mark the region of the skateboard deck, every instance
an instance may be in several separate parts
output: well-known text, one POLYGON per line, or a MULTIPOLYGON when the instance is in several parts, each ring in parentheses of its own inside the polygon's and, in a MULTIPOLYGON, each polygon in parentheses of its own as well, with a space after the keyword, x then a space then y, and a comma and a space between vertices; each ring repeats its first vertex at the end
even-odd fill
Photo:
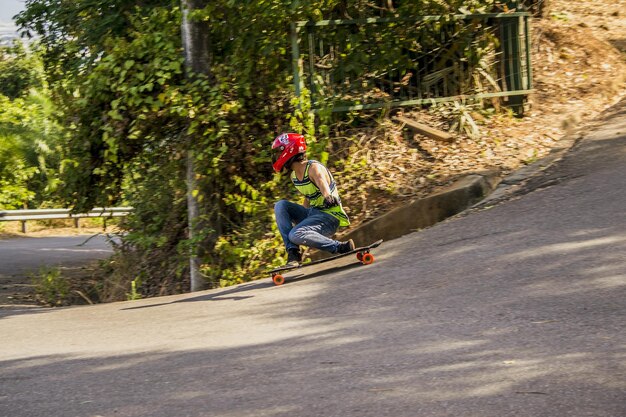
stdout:
POLYGON ((287 271, 298 269, 330 261, 354 254, 356 254, 357 259, 364 265, 368 265, 374 262, 374 257, 370 252, 370 250, 379 246, 384 241, 381 239, 367 246, 358 247, 351 251, 341 254, 337 254, 321 259, 309 262, 302 263, 295 266, 284 266, 273 269, 269 271, 272 277, 272 280, 275 285, 282 285, 285 281, 285 277, 281 274, 287 271))

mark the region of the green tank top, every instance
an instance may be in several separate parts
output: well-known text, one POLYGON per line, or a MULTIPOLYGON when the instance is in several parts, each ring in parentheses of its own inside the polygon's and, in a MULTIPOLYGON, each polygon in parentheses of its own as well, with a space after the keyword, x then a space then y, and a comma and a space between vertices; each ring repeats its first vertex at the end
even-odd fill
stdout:
POLYGON ((331 194, 339 200, 339 195, 336 184, 332 175, 328 169, 322 164, 314 160, 308 160, 303 179, 302 181, 298 180, 295 172, 291 172, 291 179, 296 189, 309 200, 310 206, 332 215, 339 220, 341 226, 348 226, 350 223, 348 216, 343 209, 341 204, 330 208, 324 208, 324 198, 320 190, 309 177, 309 169, 313 163, 317 163, 323 166, 326 170, 331 180, 329 187, 331 194))

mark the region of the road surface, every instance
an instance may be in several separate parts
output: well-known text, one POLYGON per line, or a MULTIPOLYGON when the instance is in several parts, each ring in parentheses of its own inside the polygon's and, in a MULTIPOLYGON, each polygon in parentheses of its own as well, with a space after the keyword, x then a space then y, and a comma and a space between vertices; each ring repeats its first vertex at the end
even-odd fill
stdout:
POLYGON ((34 301, 25 301, 24 298, 28 298, 32 288, 30 277, 36 276, 43 267, 76 267, 97 259, 105 258, 111 255, 113 251, 106 237, 102 235, 80 235, 76 236, 25 237, 0 239, 0 309, 18 305, 34 305, 34 301))

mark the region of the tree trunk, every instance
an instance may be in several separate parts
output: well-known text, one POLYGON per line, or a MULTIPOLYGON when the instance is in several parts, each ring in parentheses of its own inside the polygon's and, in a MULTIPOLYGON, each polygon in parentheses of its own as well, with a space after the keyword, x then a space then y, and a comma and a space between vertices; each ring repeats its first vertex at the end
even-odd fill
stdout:
MULTIPOLYGON (((197 21, 189 18, 190 12, 196 9, 201 9, 208 5, 209 0, 181 0, 182 16, 182 40, 184 51, 187 77, 192 77, 196 74, 203 74, 211 78, 211 63, 209 31, 206 22, 197 21)), ((201 227, 199 220, 199 205, 196 192, 197 188, 195 166, 195 154, 192 140, 188 140, 189 145, 187 159, 187 171, 186 175, 188 216, 188 238, 193 242, 201 227)), ((198 248, 196 243, 192 243, 190 253, 190 271, 191 291, 198 291, 207 288, 208 284, 201 275, 199 269, 200 263, 198 255, 198 248)), ((213 230, 219 231, 220 227, 212 227, 213 230)), ((219 215, 214 218, 219 221, 219 215)), ((209 189, 209 195, 213 194, 209 189)))
POLYGON ((185 56, 185 63, 189 76, 191 76, 190 72, 197 74, 203 74, 211 78, 211 67, 212 63, 208 22, 206 22, 189 19, 189 13, 194 10, 198 9, 202 9, 209 4, 209 0, 181 0, 182 11, 183 15, 182 22, 182 38, 185 56))

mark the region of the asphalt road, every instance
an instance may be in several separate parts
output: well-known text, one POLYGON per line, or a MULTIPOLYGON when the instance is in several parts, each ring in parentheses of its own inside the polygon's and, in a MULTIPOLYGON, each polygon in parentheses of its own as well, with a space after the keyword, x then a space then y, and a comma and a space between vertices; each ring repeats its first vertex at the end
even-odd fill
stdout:
POLYGON ((620 104, 557 164, 530 180, 505 201, 486 205, 427 229, 384 244, 374 252, 377 260, 373 265, 338 269, 275 287, 267 279, 230 288, 164 298, 73 308, 4 311, 0 315, 0 416, 25 417, 130 416, 305 416, 406 417, 437 416, 569 416, 620 417, 626 414, 626 105, 620 104))
POLYGON ((43 267, 77 267, 90 261, 105 258, 111 255, 113 251, 106 237, 102 235, 79 235, 77 236, 21 237, 17 238, 0 239, 0 310, 18 305, 32 305, 33 301, 26 304, 20 299, 31 292, 31 277, 36 276, 43 267))

